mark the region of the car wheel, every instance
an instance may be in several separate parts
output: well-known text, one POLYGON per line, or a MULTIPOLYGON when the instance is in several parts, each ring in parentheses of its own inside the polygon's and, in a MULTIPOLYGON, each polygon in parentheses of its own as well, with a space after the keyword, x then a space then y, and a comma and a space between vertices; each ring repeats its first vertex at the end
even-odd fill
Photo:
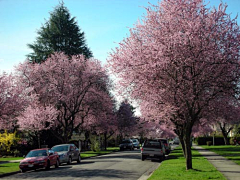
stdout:
POLYGON ((147 158, 143 155, 141 157, 142 162, 143 161, 147 158))
POLYGON ((81 158, 80 153, 77 160, 77 163, 80 163, 81 162, 81 158))
POLYGON ((20 169, 21 173, 23 173, 27 171, 24 169, 20 169))
POLYGON ((50 168, 50 161, 48 159, 47 163, 47 167, 46 165, 45 170, 49 170, 50 168))
POLYGON ((59 159, 57 159, 55 166, 55 168, 58 168, 60 164, 59 161, 59 159))
POLYGON ((67 163, 67 164, 71 164, 72 162, 72 158, 70 156, 67 163))

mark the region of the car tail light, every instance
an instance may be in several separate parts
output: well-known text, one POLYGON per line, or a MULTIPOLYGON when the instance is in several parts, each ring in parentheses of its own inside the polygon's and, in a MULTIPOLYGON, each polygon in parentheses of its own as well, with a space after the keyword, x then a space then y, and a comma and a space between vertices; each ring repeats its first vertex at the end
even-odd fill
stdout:
POLYGON ((168 147, 168 144, 165 144, 166 147, 168 147))
POLYGON ((143 147, 142 146, 141 151, 143 151, 143 147))

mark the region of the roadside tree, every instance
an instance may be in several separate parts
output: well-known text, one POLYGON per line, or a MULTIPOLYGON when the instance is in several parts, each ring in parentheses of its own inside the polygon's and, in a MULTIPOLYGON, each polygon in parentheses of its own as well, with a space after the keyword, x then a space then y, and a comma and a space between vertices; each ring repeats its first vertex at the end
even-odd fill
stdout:
POLYGON ((13 130, 16 126, 16 118, 22 110, 26 107, 28 103, 27 99, 25 99, 25 96, 28 92, 20 86, 19 85, 15 76, 6 74, 5 73, 0 75, 0 130, 3 129, 13 130))
POLYGON ((77 132, 81 131, 84 124, 89 124, 94 123, 96 114, 92 113, 98 108, 100 108, 97 103, 102 99, 105 99, 108 85, 108 77, 98 61, 94 59, 88 59, 87 61, 83 55, 78 55, 74 56, 70 59, 62 53, 56 53, 41 64, 26 62, 18 66, 18 71, 22 78, 21 81, 25 83, 26 87, 32 87, 33 89, 32 94, 36 94, 37 102, 31 107, 27 108, 25 112, 23 112, 22 117, 18 118, 20 126, 24 128, 38 128, 39 130, 44 128, 53 128, 54 136, 66 144, 71 138, 73 131, 77 132))
POLYGON ((183 143, 183 147, 186 159, 186 169, 192 169, 191 138, 193 126, 197 124, 208 112, 213 112, 211 106, 211 102, 220 97, 230 97, 235 95, 239 78, 239 68, 240 32, 236 20, 231 18, 226 12, 226 5, 220 4, 218 9, 208 9, 202 0, 184 0, 180 1, 170 0, 162 0, 158 6, 153 6, 146 8, 147 14, 142 21, 136 24, 134 28, 130 29, 130 36, 122 41, 112 54, 109 63, 111 70, 116 73, 121 80, 122 91, 127 89, 132 98, 143 100, 153 104, 161 111, 159 119, 170 121, 174 124, 175 132, 183 143))

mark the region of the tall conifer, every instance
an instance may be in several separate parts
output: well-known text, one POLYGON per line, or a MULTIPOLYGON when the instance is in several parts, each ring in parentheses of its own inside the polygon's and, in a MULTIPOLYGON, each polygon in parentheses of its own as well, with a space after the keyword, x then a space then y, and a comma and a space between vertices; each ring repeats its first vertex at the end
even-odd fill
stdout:
POLYGON ((37 31, 38 36, 36 40, 33 44, 28 44, 28 47, 32 49, 33 53, 28 54, 27 56, 31 62, 40 63, 48 58, 51 53, 58 52, 63 52, 69 56, 80 54, 84 54, 86 58, 92 57, 92 51, 87 47, 86 42, 84 35, 84 32, 81 31, 76 22, 75 17, 71 17, 71 15, 68 10, 63 3, 61 3, 55 7, 54 11, 50 13, 50 17, 41 28, 38 32, 37 31))

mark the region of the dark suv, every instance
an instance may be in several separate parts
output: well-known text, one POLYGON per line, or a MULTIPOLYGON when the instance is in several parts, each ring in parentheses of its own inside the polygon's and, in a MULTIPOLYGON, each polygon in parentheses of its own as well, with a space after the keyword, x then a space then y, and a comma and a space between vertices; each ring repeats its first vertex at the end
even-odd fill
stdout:
POLYGON ((130 150, 134 150, 134 146, 132 140, 130 139, 126 139, 122 141, 119 146, 120 148, 120 150, 129 149, 130 150))

